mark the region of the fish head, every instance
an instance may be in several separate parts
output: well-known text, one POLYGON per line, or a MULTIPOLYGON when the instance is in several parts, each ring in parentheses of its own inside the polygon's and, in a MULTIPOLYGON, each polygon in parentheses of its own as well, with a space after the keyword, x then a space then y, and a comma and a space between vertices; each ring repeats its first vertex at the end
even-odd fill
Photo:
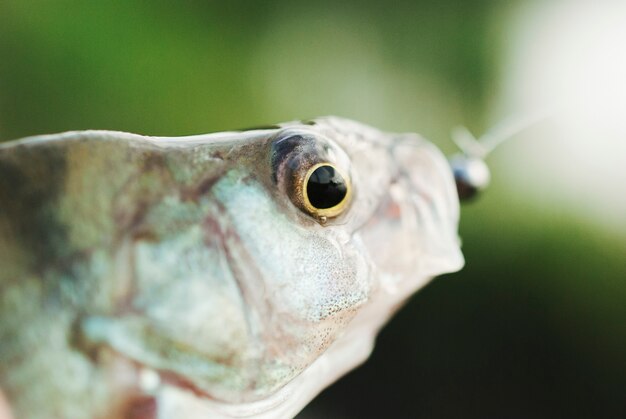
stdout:
MULTIPOLYGON (((219 158, 221 169, 194 204, 200 210, 199 221, 156 239, 134 242, 134 270, 138 278, 132 303, 134 315, 112 321, 92 318, 85 325, 86 334, 99 339, 165 377, 177 376, 159 395, 168 409, 191 418, 196 410, 218 417, 288 417, 297 414, 318 392, 369 357, 377 332, 404 301, 434 276, 460 269, 464 265, 457 234, 459 204, 452 173, 444 156, 434 145, 414 134, 390 134, 350 120, 328 117, 304 123, 291 121, 276 128, 244 133, 211 145, 211 158, 219 158)), ((160 142, 171 156, 182 150, 169 167, 190 162, 188 148, 202 148, 210 140, 199 136, 186 142, 160 142)), ((182 218, 162 208, 153 210, 157 219, 182 218)), ((183 203, 177 202, 176 214, 180 214, 183 203)))

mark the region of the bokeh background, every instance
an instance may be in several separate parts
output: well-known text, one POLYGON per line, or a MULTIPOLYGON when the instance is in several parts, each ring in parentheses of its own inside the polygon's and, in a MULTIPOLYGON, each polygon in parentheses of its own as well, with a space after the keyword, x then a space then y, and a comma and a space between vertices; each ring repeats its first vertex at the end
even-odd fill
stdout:
POLYGON ((371 360, 317 397, 301 414, 299 418, 626 418, 626 161, 626 9, 623 2, 457 0, 380 2, 275 0, 271 1, 62 1, 0 0, 0 141, 38 134, 80 129, 109 129, 170 136, 232 129, 331 114, 353 118, 390 131, 420 131, 449 154, 455 152, 448 132, 460 123, 478 135, 510 114, 532 112, 544 106, 563 110, 544 123, 533 126, 490 155, 493 179, 491 189, 479 200, 463 207, 460 230, 467 265, 462 272, 439 278, 415 296, 381 334, 371 360))

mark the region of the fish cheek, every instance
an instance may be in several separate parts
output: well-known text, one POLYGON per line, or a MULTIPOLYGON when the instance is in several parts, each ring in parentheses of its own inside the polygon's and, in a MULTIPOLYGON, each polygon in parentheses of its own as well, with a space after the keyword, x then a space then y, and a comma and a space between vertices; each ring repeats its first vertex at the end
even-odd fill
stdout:
POLYGON ((117 312, 105 317, 92 316, 83 323, 84 333, 90 342, 103 343, 125 356, 151 368, 172 374, 186 384, 219 400, 236 402, 250 384, 250 377, 245 372, 253 345, 244 304, 223 252, 221 233, 215 229, 217 221, 213 218, 218 211, 210 199, 197 203, 175 202, 171 200, 154 209, 147 217, 175 224, 178 228, 164 229, 145 238, 141 237, 132 244, 134 281, 130 299, 124 302, 117 312))
POLYGON ((225 265, 219 248, 206 243, 206 238, 202 226, 193 226, 186 232, 165 242, 140 244, 137 248, 136 263, 138 273, 138 291, 133 303, 134 308, 144 314, 155 327, 172 340, 195 350, 214 362, 223 363, 233 366, 239 364, 244 354, 241 348, 247 346, 247 328, 240 295, 229 271, 225 265))
POLYGON ((230 265, 236 278, 249 311, 252 329, 257 330, 261 353, 259 382, 265 383, 257 389, 256 397, 271 393, 294 377, 317 358, 334 340, 369 295, 369 267, 362 254, 352 245, 349 235, 336 227, 323 227, 313 221, 299 223, 296 215, 299 210, 292 206, 293 214, 288 214, 263 185, 255 181, 241 182, 235 176, 219 181, 214 191, 228 218, 229 232, 226 236, 225 246, 230 256, 230 265))

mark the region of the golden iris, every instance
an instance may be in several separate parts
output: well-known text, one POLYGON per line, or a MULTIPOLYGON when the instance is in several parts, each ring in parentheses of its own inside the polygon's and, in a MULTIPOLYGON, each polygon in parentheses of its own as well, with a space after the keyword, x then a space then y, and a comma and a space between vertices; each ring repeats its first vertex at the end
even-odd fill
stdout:
POLYGON ((351 195, 351 186, 348 177, 338 168, 330 163, 318 163, 309 168, 304 177, 302 187, 303 207, 312 215, 318 217, 335 217, 341 214, 346 208, 349 202, 351 195))

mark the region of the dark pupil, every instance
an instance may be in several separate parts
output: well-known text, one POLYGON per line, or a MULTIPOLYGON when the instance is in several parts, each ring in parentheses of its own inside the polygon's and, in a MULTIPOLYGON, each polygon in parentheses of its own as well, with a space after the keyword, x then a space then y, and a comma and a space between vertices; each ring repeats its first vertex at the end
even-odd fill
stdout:
POLYGON ((306 186, 309 201, 313 207, 320 209, 332 208, 341 202, 345 197, 347 192, 347 188, 344 178, 331 166, 325 165, 317 168, 311 175, 306 186))

